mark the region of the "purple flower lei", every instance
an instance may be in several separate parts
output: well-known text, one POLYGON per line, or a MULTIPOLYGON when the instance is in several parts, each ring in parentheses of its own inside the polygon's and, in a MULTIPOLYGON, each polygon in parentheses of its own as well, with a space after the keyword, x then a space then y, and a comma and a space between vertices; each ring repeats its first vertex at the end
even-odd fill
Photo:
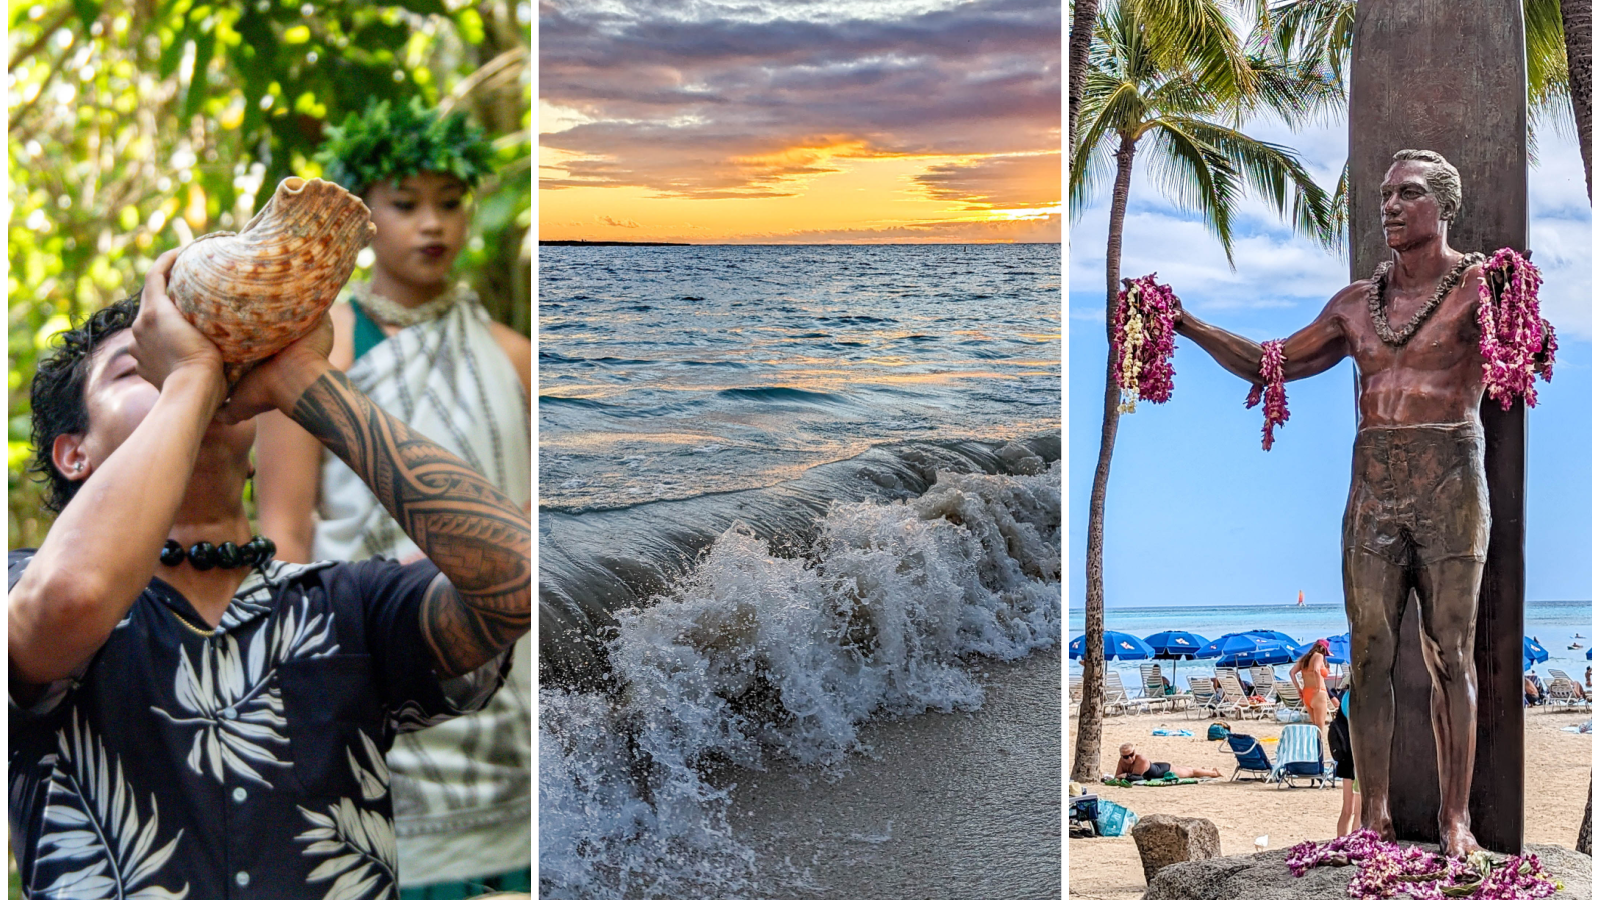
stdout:
POLYGON ((1540 317, 1538 290, 1542 282, 1538 269, 1514 250, 1504 248, 1495 252, 1484 265, 1484 277, 1479 289, 1480 351, 1484 359, 1483 380, 1489 396, 1499 401, 1503 410, 1509 410, 1517 396, 1524 397, 1530 409, 1536 405, 1537 393, 1533 386, 1536 375, 1548 382, 1552 378, 1556 338, 1549 322, 1540 317), (1490 283, 1502 285, 1497 296, 1490 283))
POLYGON ((1263 353, 1259 368, 1259 374, 1265 384, 1253 386, 1245 402, 1246 408, 1252 408, 1265 399, 1262 449, 1269 452, 1274 441, 1273 429, 1286 423, 1290 417, 1284 388, 1283 357, 1284 340, 1266 341, 1262 346, 1263 353))
POLYGON ((1132 412, 1138 399, 1162 404, 1171 398, 1173 387, 1173 369, 1171 365, 1175 341, 1174 313, 1176 301, 1170 286, 1155 282, 1155 272, 1137 279, 1123 279, 1124 289, 1119 292, 1114 324, 1113 353, 1118 366, 1118 379, 1122 394, 1121 412, 1132 412))
POLYGON ((1402 848, 1396 843, 1384 842, 1371 830, 1361 830, 1321 845, 1311 840, 1294 846, 1287 855, 1287 865, 1297 878, 1318 865, 1359 865, 1347 891, 1352 900, 1378 900, 1382 898, 1410 898, 1414 900, 1448 900, 1459 896, 1478 900, 1537 900, 1554 896, 1558 885, 1544 872, 1536 854, 1512 856, 1495 865, 1486 854, 1474 854, 1466 859, 1449 858, 1416 846, 1402 848))

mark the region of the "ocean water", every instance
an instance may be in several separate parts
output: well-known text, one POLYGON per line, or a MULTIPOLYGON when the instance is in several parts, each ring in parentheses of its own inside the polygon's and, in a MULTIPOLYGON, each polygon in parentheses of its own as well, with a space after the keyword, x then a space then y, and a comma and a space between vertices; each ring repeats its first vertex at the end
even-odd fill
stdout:
MULTIPOLYGON (((1280 630, 1300 642, 1347 633, 1349 627, 1342 604, 1307 604, 1304 608, 1291 605, 1183 606, 1148 606, 1107 609, 1106 628, 1144 638, 1165 630, 1188 631, 1212 640, 1228 633, 1259 629, 1280 630)), ((1550 655, 1550 659, 1533 667, 1543 678, 1553 666, 1578 679, 1592 662, 1584 657, 1592 645, 1592 601, 1574 601, 1529 600, 1525 603, 1524 634, 1536 637, 1550 655), (1568 649, 1574 642, 1582 645, 1577 649, 1568 649)), ((1188 675, 1209 675, 1214 668, 1213 660, 1176 660, 1177 684, 1186 687, 1188 675)), ((1123 673, 1123 681, 1131 688, 1138 683, 1139 661, 1111 661, 1109 668, 1123 673)), ((1084 633, 1083 611, 1081 607, 1068 610, 1068 641, 1084 633)), ((1171 677, 1175 661, 1160 661, 1163 673, 1171 677)), ((1070 671, 1081 672, 1078 662, 1072 661, 1070 671)), ((1286 677, 1287 667, 1279 666, 1278 677, 1286 677)))
POLYGON ((759 858, 729 823, 731 771, 760 771, 780 760, 823 780, 847 778, 864 725, 923 712, 978 709, 985 695, 967 660, 1018 660, 1060 642, 1059 247, 1058 246, 543 248, 541 252, 541 547, 540 844, 541 896, 555 898, 766 897, 774 885, 822 885, 825 860, 759 858))
POLYGON ((540 506, 564 510, 607 508, 765 486, 796 478, 817 464, 850 458, 884 442, 974 437, 1010 440, 1060 428, 1060 249, 1058 245, 856 246, 543 247, 540 252, 540 506))

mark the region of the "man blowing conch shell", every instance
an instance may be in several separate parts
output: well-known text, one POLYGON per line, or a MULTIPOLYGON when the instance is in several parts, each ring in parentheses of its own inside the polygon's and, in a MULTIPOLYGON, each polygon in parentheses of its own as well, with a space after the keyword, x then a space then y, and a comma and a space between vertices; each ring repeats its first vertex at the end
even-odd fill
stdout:
POLYGON ((327 363, 332 337, 329 320, 250 370, 229 390, 219 348, 183 317, 166 293, 173 251, 151 266, 141 297, 113 303, 61 337, 60 349, 40 366, 32 387, 36 469, 46 477, 58 517, 39 549, 10 554, 10 832, 24 890, 35 896, 257 897, 387 897, 397 870, 386 752, 396 736, 482 707, 509 669, 512 644, 529 629, 531 533, 526 514, 469 467, 379 409, 327 363), (385 560, 294 565, 272 560, 272 543, 252 536, 242 501, 258 414, 270 409, 290 417, 363 477, 427 558, 407 565, 385 560))

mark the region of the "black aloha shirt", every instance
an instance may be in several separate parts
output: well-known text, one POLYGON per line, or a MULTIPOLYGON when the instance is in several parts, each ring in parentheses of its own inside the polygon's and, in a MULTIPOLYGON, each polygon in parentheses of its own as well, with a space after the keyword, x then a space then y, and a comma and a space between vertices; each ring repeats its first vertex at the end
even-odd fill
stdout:
MULTIPOLYGON (((186 599, 156 578, 82 671, 53 685, 27 710, 10 702, 9 807, 12 841, 26 896, 33 898, 138 898, 144 900, 279 898, 362 900, 395 896, 397 858, 385 754, 398 732, 415 730, 482 707, 502 681, 511 653, 468 675, 440 683, 418 623, 422 596, 439 569, 426 560, 406 566, 377 559, 352 564, 326 563, 303 566, 275 562, 248 577, 213 635, 186 599)), ((33 551, 10 553, 9 584, 13 586, 33 551)))

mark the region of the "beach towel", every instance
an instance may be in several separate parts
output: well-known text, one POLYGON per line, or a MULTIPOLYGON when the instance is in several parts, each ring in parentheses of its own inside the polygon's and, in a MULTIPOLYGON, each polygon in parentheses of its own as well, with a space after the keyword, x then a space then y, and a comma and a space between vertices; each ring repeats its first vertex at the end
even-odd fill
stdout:
POLYGON ((1186 729, 1171 730, 1163 726, 1152 731, 1151 735, 1156 736, 1193 737, 1194 733, 1186 729))
POLYGON ((1323 756, 1320 731, 1312 725, 1288 725, 1282 730, 1273 769, 1266 780, 1291 785, 1294 778, 1308 778, 1318 785, 1324 784, 1326 760, 1323 756))

